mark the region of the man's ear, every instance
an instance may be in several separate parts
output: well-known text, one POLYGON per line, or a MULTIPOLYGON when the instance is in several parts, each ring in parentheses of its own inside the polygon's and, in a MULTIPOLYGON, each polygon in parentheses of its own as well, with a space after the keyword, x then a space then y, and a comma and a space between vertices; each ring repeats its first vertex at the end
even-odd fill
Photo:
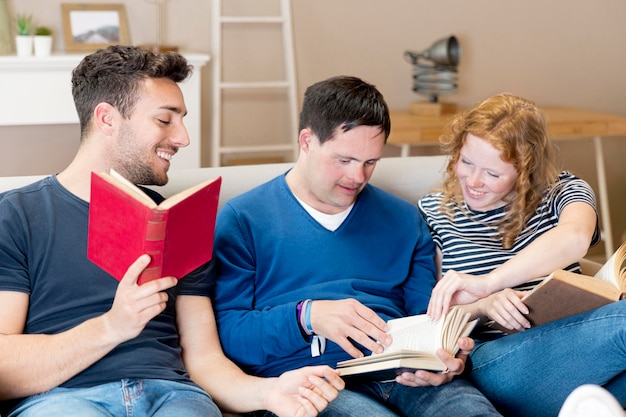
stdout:
POLYGON ((299 138, 298 137, 299 145, 300 149, 304 152, 308 152, 312 140, 315 140, 313 132, 309 128, 305 128, 300 131, 299 138))
POLYGON ((95 128, 100 131, 104 134, 108 136, 112 135, 115 129, 115 121, 118 116, 118 112, 113 106, 108 103, 103 102, 98 104, 94 110, 92 123, 93 122, 95 128))

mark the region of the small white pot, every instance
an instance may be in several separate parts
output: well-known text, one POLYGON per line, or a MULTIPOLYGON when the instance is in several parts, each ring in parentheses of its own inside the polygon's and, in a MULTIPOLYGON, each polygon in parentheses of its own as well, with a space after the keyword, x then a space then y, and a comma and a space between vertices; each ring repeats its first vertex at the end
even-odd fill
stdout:
POLYGON ((16 47, 16 52, 18 56, 31 56, 33 53, 33 36, 18 35, 15 39, 16 47))
POLYGON ((52 36, 45 35, 47 36, 34 36, 34 52, 35 56, 50 56, 52 49, 52 36))

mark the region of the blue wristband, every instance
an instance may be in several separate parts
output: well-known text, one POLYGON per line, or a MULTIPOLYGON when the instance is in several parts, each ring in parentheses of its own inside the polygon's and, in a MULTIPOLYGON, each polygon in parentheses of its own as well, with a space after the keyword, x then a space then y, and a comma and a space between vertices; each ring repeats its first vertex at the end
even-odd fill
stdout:
POLYGON ((311 312, 312 300, 308 299, 310 300, 306 300, 304 308, 305 308, 304 314, 305 313, 304 319, 305 331, 310 335, 315 335, 315 333, 312 328, 310 316, 311 312))

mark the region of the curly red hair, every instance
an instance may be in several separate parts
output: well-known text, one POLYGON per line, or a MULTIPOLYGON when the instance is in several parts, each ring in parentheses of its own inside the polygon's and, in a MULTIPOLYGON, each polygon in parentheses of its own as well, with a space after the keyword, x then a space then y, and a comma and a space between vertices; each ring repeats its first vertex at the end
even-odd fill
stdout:
POLYGON ((559 165, 557 148, 549 138, 543 114, 533 102, 523 98, 504 93, 492 96, 469 110, 457 114, 446 128, 440 139, 443 150, 450 156, 446 169, 441 209, 445 212, 451 212, 445 207, 451 204, 460 206, 463 198, 458 179, 455 174, 455 167, 459 159, 460 152, 468 133, 488 141, 492 146, 500 151, 502 160, 513 164, 519 175, 515 185, 515 197, 508 205, 509 209, 498 227, 504 248, 510 248, 515 240, 537 208, 543 196, 556 182, 560 170, 559 165))

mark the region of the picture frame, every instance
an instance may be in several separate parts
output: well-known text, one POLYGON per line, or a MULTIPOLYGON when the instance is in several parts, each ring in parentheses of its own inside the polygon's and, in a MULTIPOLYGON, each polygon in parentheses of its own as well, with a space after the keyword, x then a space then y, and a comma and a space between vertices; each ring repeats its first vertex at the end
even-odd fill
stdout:
POLYGON ((65 45, 65 50, 69 52, 92 51, 116 44, 129 45, 130 39, 125 7, 125 4, 114 4, 96 3, 92 4, 80 3, 61 3, 65 45))

